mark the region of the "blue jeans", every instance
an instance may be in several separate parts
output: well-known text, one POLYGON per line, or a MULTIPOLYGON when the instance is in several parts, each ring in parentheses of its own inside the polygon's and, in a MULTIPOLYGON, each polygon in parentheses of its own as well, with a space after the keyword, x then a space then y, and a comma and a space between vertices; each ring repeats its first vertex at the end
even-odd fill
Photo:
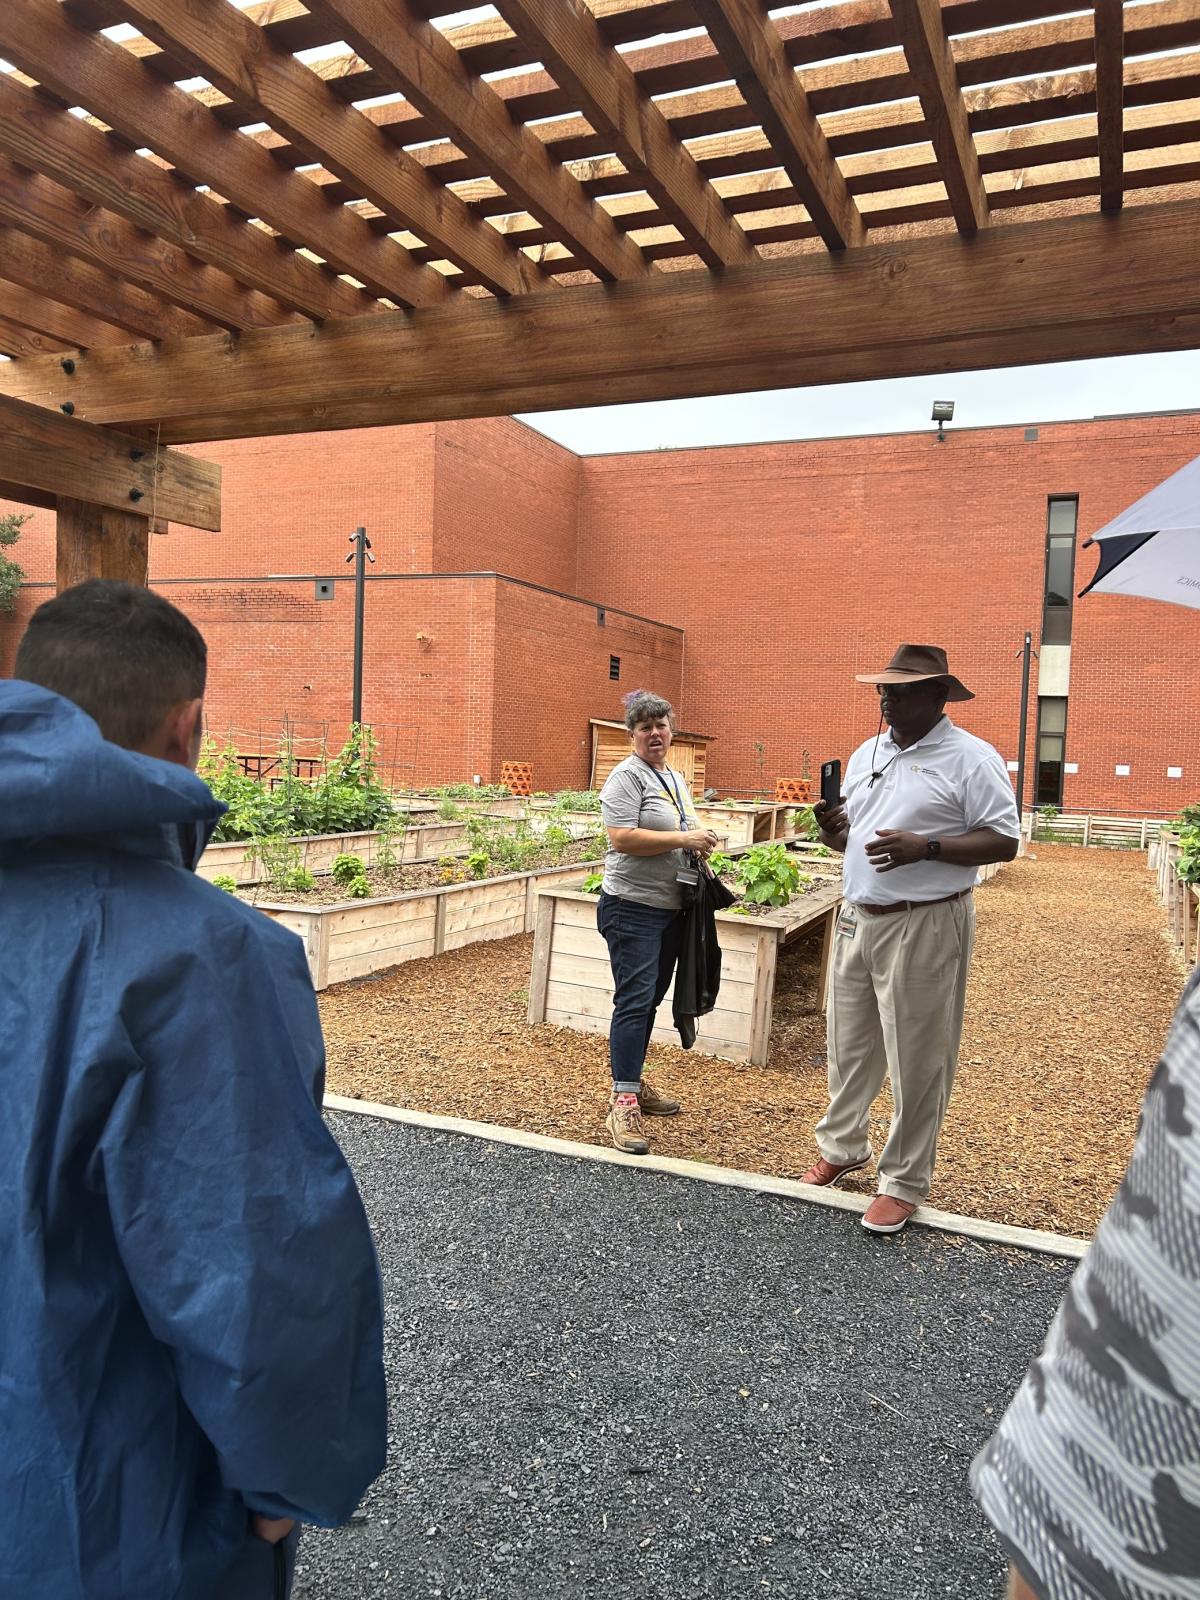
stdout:
POLYGON ((243 1545, 219 1584, 215 1600, 289 1600, 293 1582, 300 1529, 298 1525, 286 1538, 273 1546, 258 1538, 248 1527, 243 1545))
POLYGON ((615 987, 613 1018, 610 1029, 610 1063, 614 1083, 639 1084, 657 1009, 670 986, 678 957, 682 920, 681 913, 601 893, 597 914, 597 925, 608 946, 615 987))

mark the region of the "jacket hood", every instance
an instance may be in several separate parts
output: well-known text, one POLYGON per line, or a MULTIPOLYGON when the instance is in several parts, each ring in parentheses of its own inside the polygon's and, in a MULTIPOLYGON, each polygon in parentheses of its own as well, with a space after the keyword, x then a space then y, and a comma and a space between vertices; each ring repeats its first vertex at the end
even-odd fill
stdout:
POLYGON ((189 832, 205 841, 225 809, 202 781, 184 767, 124 749, 105 740, 94 720, 70 701, 42 687, 19 680, 0 681, 0 846, 62 838, 95 839, 113 835, 150 837, 191 825, 189 832))

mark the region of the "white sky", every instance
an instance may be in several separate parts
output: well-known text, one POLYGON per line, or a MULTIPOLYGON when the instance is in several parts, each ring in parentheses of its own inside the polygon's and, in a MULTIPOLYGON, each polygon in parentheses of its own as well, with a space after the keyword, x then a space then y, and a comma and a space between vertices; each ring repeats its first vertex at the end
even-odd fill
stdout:
POLYGON ((1041 423, 1127 413, 1200 409, 1200 351, 1181 352, 786 390, 730 396, 528 414, 523 421, 580 455, 790 439, 907 432, 933 427, 930 417, 933 400, 954 400, 956 408, 951 427, 1041 423))

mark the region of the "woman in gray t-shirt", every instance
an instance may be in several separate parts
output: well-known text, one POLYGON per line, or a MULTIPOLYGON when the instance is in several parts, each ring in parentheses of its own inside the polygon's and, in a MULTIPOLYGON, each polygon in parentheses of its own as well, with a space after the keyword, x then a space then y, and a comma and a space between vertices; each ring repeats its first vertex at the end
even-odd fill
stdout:
POLYGON ((678 956, 682 898, 677 876, 686 865, 685 849, 707 857, 717 842, 716 833, 700 827, 692 812, 686 781, 667 764, 674 727, 672 706, 663 698, 641 690, 627 701, 626 720, 634 752, 614 769, 601 790, 601 811, 610 841, 597 917, 599 930, 608 944, 615 988, 609 1047, 613 1084, 606 1126, 617 1149, 636 1155, 649 1149, 641 1114, 673 1115, 681 1106, 642 1080, 643 1067, 657 1008, 670 985, 678 956))

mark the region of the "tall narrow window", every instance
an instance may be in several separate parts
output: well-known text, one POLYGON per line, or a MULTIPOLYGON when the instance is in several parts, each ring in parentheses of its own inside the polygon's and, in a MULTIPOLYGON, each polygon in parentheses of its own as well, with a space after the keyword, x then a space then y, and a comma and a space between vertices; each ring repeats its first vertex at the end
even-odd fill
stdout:
POLYGON ((1058 645, 1070 643, 1077 517, 1077 497, 1051 497, 1048 503, 1048 515, 1042 644, 1058 645))
POLYGON ((615 655, 610 655, 609 662, 609 678, 613 681, 619 681, 620 677, 620 657, 615 655))
POLYGON ((1048 805, 1060 807, 1062 802, 1067 702, 1065 697, 1040 697, 1038 704, 1037 758, 1034 803, 1039 806, 1048 805))

